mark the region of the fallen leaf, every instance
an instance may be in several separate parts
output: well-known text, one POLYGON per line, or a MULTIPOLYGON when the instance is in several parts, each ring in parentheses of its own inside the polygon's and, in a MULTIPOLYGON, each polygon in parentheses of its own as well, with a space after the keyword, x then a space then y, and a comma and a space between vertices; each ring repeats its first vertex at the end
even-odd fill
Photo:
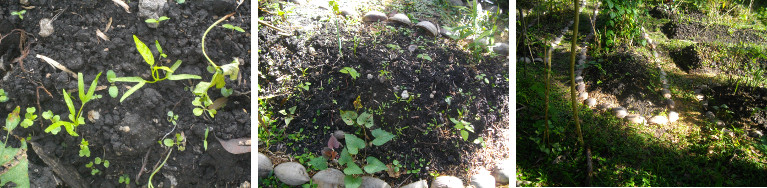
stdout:
POLYGON ((251 139, 249 138, 243 138, 227 140, 222 140, 217 137, 216 138, 226 151, 233 154, 239 154, 248 153, 252 150, 250 146, 243 146, 239 144, 242 142, 246 142, 251 139))
POLYGON ((129 9, 129 7, 126 3, 121 0, 112 0, 114 3, 124 8, 127 13, 131 13, 129 9))
POLYGON ((331 134, 331 136, 328 142, 328 147, 333 149, 338 148, 339 148, 341 143, 331 134))

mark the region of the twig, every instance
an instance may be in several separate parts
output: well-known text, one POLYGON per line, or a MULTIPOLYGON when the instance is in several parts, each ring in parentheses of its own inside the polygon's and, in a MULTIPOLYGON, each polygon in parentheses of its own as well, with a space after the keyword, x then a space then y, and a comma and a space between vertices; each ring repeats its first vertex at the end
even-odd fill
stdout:
POLYGON ((141 168, 140 167, 139 172, 136 177, 135 182, 136 183, 138 184, 139 179, 143 173, 146 165, 146 163, 148 159, 149 153, 151 152, 151 148, 150 147, 145 156, 143 160, 141 168))
MULTIPOLYGON (((287 31, 276 27, 277 26, 274 26, 264 21, 260 20, 258 20, 258 23, 262 25, 264 25, 275 30, 280 31, 278 32, 288 34, 291 33, 287 31)), ((286 35, 289 36, 291 35, 286 35)))

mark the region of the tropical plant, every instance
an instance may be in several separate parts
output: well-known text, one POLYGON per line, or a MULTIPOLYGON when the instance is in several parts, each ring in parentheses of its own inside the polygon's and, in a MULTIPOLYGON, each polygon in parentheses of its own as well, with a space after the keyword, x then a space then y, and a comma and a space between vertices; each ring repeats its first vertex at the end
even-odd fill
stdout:
POLYGON ((6 185, 9 182, 13 182, 19 187, 30 187, 30 184, 28 172, 28 164, 29 164, 26 153, 27 147, 25 138, 20 139, 21 143, 19 148, 13 148, 8 146, 7 142, 11 133, 20 122, 19 112, 21 108, 17 106, 7 117, 5 127, 4 127, 7 132, 5 139, 0 145, 0 164, 3 164, 3 169, 0 173, 0 186, 6 185))
POLYGON ((236 57, 232 62, 228 64, 220 66, 213 62, 207 54, 205 48, 205 40, 208 33, 217 25, 228 18, 234 15, 234 12, 221 18, 212 24, 205 32, 202 37, 201 43, 203 55, 209 63, 207 70, 214 74, 211 78, 211 82, 201 82, 196 85, 192 91, 196 96, 193 100, 192 104, 202 108, 195 108, 194 112, 195 116, 199 116, 206 112, 212 117, 214 117, 217 110, 208 108, 213 102, 207 92, 210 88, 215 86, 216 88, 221 90, 222 96, 227 93, 231 94, 231 90, 225 88, 225 76, 229 76, 230 80, 235 80, 238 76, 240 62, 236 57))
POLYGON ((66 90, 62 89, 62 92, 67 106, 69 111, 69 116, 68 114, 69 121, 60 121, 57 114, 55 117, 52 113, 48 113, 48 117, 46 114, 43 114, 43 118, 52 120, 52 124, 47 127, 44 131, 47 133, 57 134, 61 129, 62 125, 70 135, 75 137, 79 136, 76 132, 76 127, 85 124, 85 119, 82 117, 83 113, 83 109, 86 103, 93 99, 101 98, 101 95, 94 95, 94 93, 101 73, 100 71, 92 82, 86 94, 84 84, 84 79, 82 73, 78 73, 78 84, 79 98, 81 102, 80 108, 76 111, 73 103, 71 98, 69 94, 66 90))

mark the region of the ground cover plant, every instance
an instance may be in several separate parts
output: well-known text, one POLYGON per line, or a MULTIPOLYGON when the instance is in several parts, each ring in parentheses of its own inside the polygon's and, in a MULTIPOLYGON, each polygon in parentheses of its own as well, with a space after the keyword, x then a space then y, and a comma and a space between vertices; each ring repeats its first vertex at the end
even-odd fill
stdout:
POLYGON ((0 175, 0 183, 12 187, 102 187, 128 186, 133 187, 236 187, 250 183, 250 156, 248 152, 230 151, 225 147, 229 140, 250 139, 250 71, 250 59, 250 1, 161 1, 162 7, 145 16, 145 1, 4 1, 0 2, 0 63, 0 103, 0 115, 18 114, 19 128, 2 130, 5 150, 0 154, 13 159, 2 164, 18 164, 13 170, 28 165, 23 175, 30 178, 28 182, 6 181, 11 174, 0 175), (207 94, 213 101, 203 108, 217 111, 216 116, 195 116, 194 91, 199 82, 214 80, 216 71, 208 72, 209 61, 214 61, 221 67, 227 66, 231 77, 220 81, 226 92, 219 92, 221 88, 207 94), (147 19, 155 19, 160 25, 156 28, 148 27, 147 19), (217 21, 222 24, 230 24, 234 30, 216 25, 210 29, 217 21), (20 16, 10 13, 25 10, 20 16), (205 49, 201 49, 204 35, 205 49))
MULTIPOLYGON (((446 1, 416 0, 387 2, 333 1, 323 10, 307 4, 302 5, 272 1, 262 1, 259 5, 263 22, 258 38, 260 63, 258 68, 259 108, 258 121, 259 152, 269 156, 275 165, 289 161, 297 162, 305 166, 309 176, 330 167, 344 172, 346 185, 355 186, 364 175, 380 178, 394 187, 443 175, 456 176, 469 183, 469 177, 481 168, 491 169, 492 161, 507 158, 509 154, 503 145, 508 128, 508 61, 506 56, 498 54, 487 48, 470 47, 471 39, 492 38, 497 42, 506 40, 508 29, 503 22, 508 20, 508 13, 493 14, 497 19, 480 18, 485 25, 475 25, 482 31, 468 34, 466 39, 453 39, 448 36, 435 36, 418 27, 390 22, 364 22, 361 16, 372 10, 388 13, 404 13, 414 24, 425 20, 452 28, 480 19, 466 16, 473 9, 463 6, 454 6, 446 1), (465 126, 456 129, 452 119, 474 127, 465 126), (344 131, 343 136, 328 136, 337 131, 344 131), (495 31, 482 35, 495 26, 495 31)), ((280 187, 285 185, 274 176, 268 175, 259 182, 260 186, 280 187)))
POLYGON ((516 53, 520 58, 517 73, 517 157, 517 181, 519 186, 764 186, 765 157, 764 142, 765 78, 765 24, 759 17, 759 11, 766 6, 763 2, 715 0, 703 1, 619 1, 602 0, 585 2, 582 10, 575 10, 574 2, 560 1, 546 3, 531 1, 518 2, 525 15, 518 23, 517 37, 525 39, 516 53), (588 48, 573 70, 568 66, 573 36, 577 38, 577 54, 588 48), (562 12, 580 16, 581 24, 565 29, 572 17, 555 16, 550 12, 562 12), (564 36, 561 44, 552 46, 558 34, 564 36), (583 142, 578 142, 578 131, 583 133, 583 142), (545 83, 547 73, 551 75, 551 84, 545 83), (544 65, 549 58, 551 70, 544 65), (580 35, 571 34, 576 27, 580 35), (575 125, 579 118, 580 131, 575 125), (587 18, 596 17, 594 23, 587 18), (629 14, 616 14, 622 11, 629 14))

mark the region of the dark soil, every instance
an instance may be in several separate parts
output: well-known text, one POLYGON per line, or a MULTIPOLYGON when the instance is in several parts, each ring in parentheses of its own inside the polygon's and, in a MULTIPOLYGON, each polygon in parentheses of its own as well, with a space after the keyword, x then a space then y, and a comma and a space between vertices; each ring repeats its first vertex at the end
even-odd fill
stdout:
MULTIPOLYGON (((241 59, 240 76, 236 81, 227 80, 227 87, 234 88, 234 93, 214 119, 192 115, 194 94, 184 89, 202 80, 164 81, 146 85, 121 103, 118 98, 111 98, 105 89, 95 92, 104 97, 87 103, 83 112, 94 111, 100 113, 100 118, 77 127, 78 137, 68 136, 64 130, 56 136, 42 131, 49 125, 50 121, 36 121, 34 125, 26 129, 17 128, 12 133, 21 137, 32 136, 31 142, 39 144, 48 156, 76 169, 78 174, 92 187, 117 187, 119 175, 128 174, 138 187, 146 184, 153 166, 165 157, 165 148, 156 142, 167 134, 183 133, 186 137, 186 150, 173 152, 167 163, 153 179, 153 185, 178 183, 175 187, 233 187, 250 180, 250 154, 233 155, 225 151, 215 138, 228 139, 250 137, 250 49, 249 33, 239 33, 218 27, 207 35, 206 48, 209 57, 219 65, 229 62, 235 57, 241 59), (98 157, 111 161, 110 168, 99 167, 102 173, 92 175, 85 164, 98 157), (91 157, 78 157, 80 139, 90 142, 91 157), (168 110, 180 115, 177 128, 166 120, 168 110), (212 129, 207 150, 203 149, 204 130, 207 126, 212 129), (122 126, 131 127, 128 133, 117 129, 122 126), (143 175, 136 179, 141 170, 143 175), (141 169, 145 159, 146 166, 141 169)), ((136 76, 149 77, 149 68, 135 48, 131 35, 135 35, 154 50, 153 40, 158 40, 168 57, 165 66, 178 59, 184 62, 176 72, 199 75, 208 82, 212 75, 205 70, 208 63, 202 54, 200 42, 204 31, 221 16, 236 11, 233 17, 224 22, 250 30, 250 0, 239 6, 232 2, 223 3, 211 0, 188 2, 180 5, 169 1, 167 15, 170 19, 155 29, 148 28, 143 20, 138 17, 138 1, 130 1, 131 14, 109 1, 30 1, 35 8, 28 10, 23 20, 9 13, 24 8, 16 1, 4 1, 0 7, 1 16, 0 33, 7 36, 14 27, 26 32, 26 42, 29 46, 28 54, 17 47, 19 41, 9 40, 0 41, 0 55, 6 55, 3 62, 4 71, 0 72, 0 87, 8 93, 10 100, 0 107, 0 114, 4 117, 17 106, 38 108, 37 112, 50 110, 64 119, 68 114, 61 90, 76 90, 78 80, 35 57, 39 55, 50 57, 75 72, 80 72, 84 75, 86 86, 100 71, 99 86, 109 86, 104 72, 113 69, 117 76, 136 76), (40 18, 50 18, 60 9, 66 9, 54 23, 55 33, 45 38, 38 36, 40 18), (112 40, 106 41, 96 37, 96 29, 104 30, 111 18, 112 26, 106 34, 112 40), (22 56, 22 62, 8 61, 22 56)), ((28 152, 30 164, 30 181, 42 187, 52 187, 48 165, 37 156, 43 154, 30 148, 28 152), (32 169, 44 169, 41 173, 32 169)), ((119 82, 120 96, 133 84, 119 82)), ((210 94, 213 99, 220 97, 218 90, 213 89, 210 94)), ((75 106, 79 106, 79 99, 74 99, 75 106)), ((9 36, 21 36, 18 31, 9 36)), ((156 58, 160 55, 153 50, 156 58)))
POLYGON ((285 129, 285 134, 300 132, 308 138, 300 141, 286 140, 291 145, 288 149, 282 144, 267 149, 271 152, 284 152, 293 157, 309 152, 319 154, 333 130, 342 130, 359 135, 370 131, 347 125, 340 118, 340 110, 353 110, 353 101, 359 96, 364 108, 358 112, 368 111, 374 114, 375 125, 372 129, 380 128, 397 136, 393 140, 381 146, 366 147, 356 157, 362 162, 366 156, 373 156, 387 163, 396 160, 403 162, 407 170, 420 170, 417 174, 395 177, 384 175, 378 176, 393 186, 401 182, 405 184, 429 177, 429 172, 437 172, 444 175, 453 175, 468 181, 465 170, 472 154, 482 146, 470 142, 481 135, 487 139, 500 135, 484 135, 489 130, 508 127, 507 109, 509 78, 507 57, 482 56, 481 64, 454 41, 430 37, 417 28, 388 23, 366 23, 350 33, 341 32, 343 42, 343 56, 339 52, 335 21, 320 23, 313 36, 303 32, 295 32, 298 36, 283 37, 271 29, 263 29, 258 35, 260 64, 258 70, 263 76, 258 83, 266 91, 275 91, 279 88, 292 88, 301 82, 310 82, 311 86, 307 92, 297 88, 287 89, 294 94, 280 95, 267 101, 273 111, 297 106, 297 116, 285 129), (471 133, 468 141, 463 141, 449 119, 458 117, 458 110, 463 111, 464 119, 474 125, 476 133, 471 133), (352 67, 361 74, 355 81, 349 75, 338 72, 345 67, 352 67), (407 90, 413 101, 397 100, 403 90, 407 90), (383 26, 387 25, 396 28, 408 28, 415 32, 407 33, 400 30, 392 32, 383 26), (280 83, 278 78, 285 75, 294 75, 290 83, 280 83), (417 58, 418 53, 429 55, 434 61, 429 61, 417 58), (488 83, 474 78, 479 74, 485 73, 488 83), (420 46, 413 53, 407 49, 410 44, 420 46), (350 47, 355 47, 354 37, 361 38, 355 52, 350 47), (398 45, 402 51, 390 49, 387 44, 398 45), (380 71, 389 71, 391 77, 379 76, 380 71), (445 102, 447 97, 453 98, 450 102, 445 102), (301 74, 307 68, 305 76, 301 74), (373 35, 380 31, 380 36, 373 35))
POLYGON ((733 85, 718 86, 704 92, 708 96, 713 96, 709 103, 709 108, 705 109, 714 112, 717 117, 728 123, 734 123, 738 126, 748 126, 752 128, 757 128, 763 131, 767 130, 767 110, 756 110, 767 108, 767 88, 761 88, 749 87, 742 84, 737 87, 733 85), (726 109, 721 105, 727 105, 726 109))
POLYGON ((727 26, 721 25, 711 25, 695 22, 687 22, 679 21, 679 19, 672 19, 672 21, 667 23, 661 27, 662 32, 670 39, 678 39, 693 40, 699 42, 713 42, 715 41, 733 43, 745 42, 758 43, 763 43, 767 40, 755 33, 764 32, 751 29, 733 29, 727 26))
POLYGON ((690 45, 690 46, 683 48, 679 50, 669 52, 669 54, 674 63, 682 70, 689 73, 693 70, 696 70, 702 67, 701 59, 698 54, 695 48, 695 45, 690 45))

